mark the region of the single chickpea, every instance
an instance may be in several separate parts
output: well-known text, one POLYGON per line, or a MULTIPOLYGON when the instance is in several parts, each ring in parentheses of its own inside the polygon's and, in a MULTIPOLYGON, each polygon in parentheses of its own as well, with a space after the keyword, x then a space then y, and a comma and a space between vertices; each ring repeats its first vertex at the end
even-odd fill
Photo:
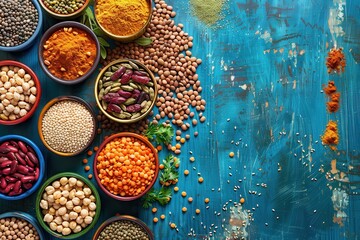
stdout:
POLYGON ((77 186, 79 187, 83 187, 84 185, 85 184, 81 181, 79 179, 76 183, 77 186))
POLYGON ((77 206, 80 204, 80 199, 78 197, 74 197, 72 200, 73 204, 77 206))
POLYGON ((85 196, 89 196, 93 193, 92 192, 90 188, 84 188, 83 191, 85 195, 85 196))
POLYGON ((77 182, 77 179, 73 177, 69 178, 69 185, 71 186, 75 186, 77 182))
POLYGON ((64 216, 62 215, 66 214, 67 210, 66 207, 62 207, 57 210, 59 211, 57 211, 60 216, 64 216))
POLYGON ((91 224, 93 220, 93 218, 89 216, 87 216, 84 218, 84 222, 87 224, 91 224))
POLYGON ((65 205, 67 203, 67 199, 65 197, 61 197, 59 200, 59 204, 61 205, 65 205))
POLYGON ((82 230, 81 226, 77 225, 73 231, 75 233, 77 233, 81 231, 82 230))
POLYGON ((71 233, 71 229, 67 227, 65 228, 63 228, 62 233, 62 235, 66 235, 65 236, 70 234, 71 233))
POLYGON ((52 221, 54 222, 58 225, 60 225, 63 221, 61 217, 59 216, 58 216, 52 221))
POLYGON ((64 186, 65 185, 68 183, 68 178, 66 177, 62 177, 60 180, 60 184, 64 186))
POLYGON ((44 209, 48 209, 48 202, 45 200, 41 200, 40 205, 41 208, 44 209))
POLYGON ((69 191, 68 190, 64 190, 63 192, 62 190, 62 196, 66 198, 69 196, 69 191))
POLYGON ((60 188, 60 182, 58 181, 54 181, 52 184, 52 186, 56 189, 60 188))
POLYGON ((78 218, 77 216, 76 223, 78 224, 82 224, 84 220, 83 217, 82 219, 80 215, 78 218))
POLYGON ((54 231, 56 231, 57 227, 57 224, 55 222, 51 222, 49 225, 50 229, 54 231))
POLYGON ((73 202, 71 201, 67 201, 65 207, 66 205, 66 207, 68 210, 72 210, 74 206, 73 202))
POLYGON ((75 221, 71 221, 69 225, 69 228, 73 230, 76 228, 77 224, 75 221))
POLYGON ((53 221, 53 216, 50 214, 46 214, 43 219, 45 222, 49 223, 53 221))
POLYGON ((55 191, 55 188, 52 186, 47 186, 45 189, 45 190, 48 195, 52 195, 55 191))
POLYGON ((89 205, 89 210, 93 211, 96 210, 96 204, 93 202, 92 201, 89 205))
POLYGON ((67 213, 63 215, 62 218, 64 221, 69 221, 69 214, 67 213))
POLYGON ((59 233, 61 233, 63 229, 63 226, 62 225, 58 225, 56 231, 59 233))
POLYGON ((83 205, 88 206, 91 202, 92 201, 88 198, 84 198, 83 201, 83 205))
POLYGON ((84 199, 85 197, 85 195, 83 191, 78 191, 75 193, 76 194, 74 195, 80 199, 84 199))
POLYGON ((88 210, 84 209, 82 209, 80 213, 81 217, 86 218, 84 217, 88 216, 88 210))
POLYGON ((76 206, 73 208, 73 212, 74 211, 78 213, 80 213, 82 209, 81 210, 81 206, 76 206))
POLYGON ((89 216, 93 217, 93 219, 96 214, 96 212, 94 211, 89 211, 89 216))
POLYGON ((60 197, 62 196, 60 191, 55 191, 53 195, 55 200, 58 199, 62 198, 60 197))
POLYGON ((77 219, 78 215, 78 213, 73 211, 72 210, 69 214, 69 218, 70 220, 74 220, 77 219))

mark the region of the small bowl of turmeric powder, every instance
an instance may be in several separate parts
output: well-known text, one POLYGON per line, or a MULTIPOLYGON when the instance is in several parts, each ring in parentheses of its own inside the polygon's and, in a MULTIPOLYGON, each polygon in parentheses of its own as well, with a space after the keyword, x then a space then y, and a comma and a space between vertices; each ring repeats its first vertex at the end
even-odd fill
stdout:
POLYGON ((95 14, 95 18, 101 30, 107 35, 111 38, 117 41, 122 42, 130 42, 138 38, 144 34, 151 20, 152 14, 152 0, 126 0, 122 1, 112 0, 95 0, 95 4, 94 8, 95 14))
POLYGON ((73 21, 65 21, 54 25, 46 31, 41 39, 38 52, 38 57, 40 65, 43 70, 48 77, 57 82, 68 85, 80 83, 89 78, 96 69, 100 59, 100 44, 95 34, 86 25, 73 21))

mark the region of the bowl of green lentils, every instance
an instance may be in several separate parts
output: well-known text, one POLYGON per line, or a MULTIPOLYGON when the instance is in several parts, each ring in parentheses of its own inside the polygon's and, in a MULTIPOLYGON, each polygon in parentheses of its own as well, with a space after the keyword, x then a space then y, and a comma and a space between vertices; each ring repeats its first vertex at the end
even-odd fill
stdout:
POLYGON ((120 216, 115 216, 108 219, 102 223, 93 236, 92 240, 105 240, 109 239, 114 240, 130 239, 145 240, 154 240, 153 234, 147 225, 139 219, 132 216, 126 215, 118 215, 120 216))
POLYGON ((8 0, 0 0, 0 51, 6 51, 11 52, 20 51, 24 50, 32 45, 40 32, 41 28, 42 28, 43 16, 40 5, 37 0, 10 1, 8 0))
POLYGON ((67 20, 74 19, 80 16, 85 10, 89 4, 91 0, 39 0, 39 2, 41 6, 47 14, 54 18, 61 20, 67 20))

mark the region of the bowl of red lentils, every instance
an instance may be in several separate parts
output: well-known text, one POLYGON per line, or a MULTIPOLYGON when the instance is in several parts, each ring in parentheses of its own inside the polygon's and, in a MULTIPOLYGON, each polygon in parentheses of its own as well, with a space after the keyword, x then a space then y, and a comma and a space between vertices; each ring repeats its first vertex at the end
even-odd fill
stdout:
POLYGON ((62 20, 67 20, 74 19, 80 16, 86 9, 90 2, 90 0, 75 0, 77 1, 61 0, 54 1, 52 0, 39 0, 40 5, 44 9, 47 14, 57 19, 62 20))
POLYGON ((8 212, 0 214, 0 238, 3 240, 25 239, 44 240, 46 239, 44 234, 36 219, 27 213, 18 211, 8 212))
POLYGON ((130 239, 154 240, 153 234, 149 228, 144 222, 137 218, 132 216, 126 215, 118 215, 120 216, 115 216, 108 219, 102 223, 93 236, 92 240, 102 240, 113 239, 111 240, 125 239, 125 235, 130 239))
POLYGON ((40 66, 46 75, 53 80, 59 83, 67 85, 77 84, 90 78, 91 74, 95 71, 100 60, 100 45, 98 39, 92 30, 85 25, 74 21, 64 21, 54 25, 47 30, 41 38, 38 50, 38 58, 40 66))
POLYGON ((94 139, 96 134, 96 124, 97 126, 96 118, 91 105, 81 98, 74 96, 61 96, 51 100, 43 107, 38 120, 38 132, 41 140, 47 149, 60 156, 74 156, 86 150, 90 146, 94 139))
POLYGON ((158 167, 159 163, 157 152, 151 143, 144 136, 128 132, 123 132, 112 135, 105 139, 96 153, 93 164, 94 176, 101 190, 109 196, 117 200, 124 201, 131 201, 141 197, 152 188, 157 178, 159 169, 158 167))
POLYGON ((29 67, 22 63, 11 60, 0 61, 0 70, 1 68, 0 77, 0 124, 7 125, 13 125, 25 122, 27 120, 33 115, 37 108, 40 101, 41 93, 41 84, 36 74, 29 67))

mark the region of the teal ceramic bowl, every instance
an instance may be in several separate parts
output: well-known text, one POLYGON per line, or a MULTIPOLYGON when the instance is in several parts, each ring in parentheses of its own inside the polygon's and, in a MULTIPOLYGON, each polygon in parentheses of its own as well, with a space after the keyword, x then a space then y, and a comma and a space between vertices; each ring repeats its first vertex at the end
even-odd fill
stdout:
POLYGON ((36 38, 39 34, 42 28, 43 20, 43 14, 40 6, 38 2, 38 0, 32 0, 32 2, 36 9, 38 13, 38 23, 36 28, 34 32, 30 38, 23 43, 19 45, 11 47, 1 46, 0 47, 0 51, 15 52, 23 51, 24 50, 30 47, 34 42, 36 38))
POLYGON ((86 178, 76 173, 68 172, 64 172, 55 175, 47 179, 38 191, 35 203, 36 216, 42 228, 47 232, 53 236, 57 238, 64 239, 85 239, 81 237, 94 227, 100 215, 101 211, 101 200, 97 190, 91 182, 86 178), (84 184, 88 186, 91 190, 96 200, 96 206, 95 215, 92 222, 86 227, 79 232, 70 234, 66 236, 54 231, 50 229, 49 225, 43 221, 44 216, 40 207, 40 203, 44 192, 46 187, 50 185, 55 181, 63 177, 67 177, 68 178, 73 177, 84 182, 84 184))
POLYGON ((1 214, 0 215, 0 219, 9 218, 15 217, 26 221, 32 225, 36 230, 39 236, 40 240, 46 240, 46 239, 42 230, 35 218, 28 214, 23 212, 17 211, 15 212, 8 212, 1 214))

